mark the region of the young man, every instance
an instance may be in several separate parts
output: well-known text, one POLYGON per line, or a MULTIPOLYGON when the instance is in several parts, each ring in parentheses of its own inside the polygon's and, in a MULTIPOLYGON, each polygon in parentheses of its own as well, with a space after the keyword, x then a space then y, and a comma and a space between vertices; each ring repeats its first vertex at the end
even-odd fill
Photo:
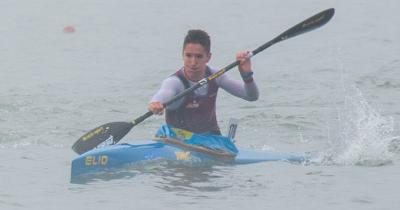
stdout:
MULTIPOLYGON (((188 95, 174 103, 166 107, 166 121, 169 125, 196 133, 205 134, 214 134, 221 135, 216 116, 216 99, 218 88, 221 88, 233 95, 249 101, 253 101, 257 100, 259 95, 257 86, 252 77, 253 74, 251 66, 251 62, 247 52, 240 52, 236 54, 236 59, 240 61, 238 68, 243 80, 241 81, 231 79, 228 75, 224 74, 188 95)), ((210 37, 205 31, 199 30, 189 30, 184 40, 182 53, 183 59, 183 67, 172 75, 164 80, 159 90, 152 98, 148 106, 148 110, 158 115, 164 114, 164 103, 186 89, 196 84, 200 80, 218 71, 218 69, 211 68, 206 64, 211 60, 210 43, 210 37)))

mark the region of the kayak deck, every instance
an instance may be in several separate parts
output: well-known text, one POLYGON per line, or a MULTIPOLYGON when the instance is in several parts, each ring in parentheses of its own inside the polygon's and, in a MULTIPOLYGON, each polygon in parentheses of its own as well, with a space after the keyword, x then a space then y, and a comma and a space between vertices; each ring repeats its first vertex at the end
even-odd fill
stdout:
POLYGON ((81 175, 99 172, 111 169, 119 168, 140 161, 162 159, 174 161, 178 161, 188 163, 194 163, 221 162, 235 164, 246 164, 269 161, 284 161, 301 163, 306 160, 304 156, 279 153, 266 151, 246 150, 239 149, 239 152, 234 159, 230 158, 224 159, 198 152, 182 149, 178 147, 159 142, 147 141, 140 144, 118 144, 92 150, 85 153, 79 156, 72 161, 71 168, 71 179, 77 178, 81 175))

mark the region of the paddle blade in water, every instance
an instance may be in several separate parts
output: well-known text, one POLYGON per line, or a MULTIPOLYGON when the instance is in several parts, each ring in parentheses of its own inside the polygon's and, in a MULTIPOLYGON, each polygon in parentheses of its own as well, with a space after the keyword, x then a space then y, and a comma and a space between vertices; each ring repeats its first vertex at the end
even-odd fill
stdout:
POLYGON ((81 154, 86 152, 96 147, 104 142, 111 144, 117 142, 127 134, 132 128, 133 124, 129 122, 111 122, 98 127, 92 130, 84 135, 79 139, 75 142, 72 148, 76 153, 81 154))

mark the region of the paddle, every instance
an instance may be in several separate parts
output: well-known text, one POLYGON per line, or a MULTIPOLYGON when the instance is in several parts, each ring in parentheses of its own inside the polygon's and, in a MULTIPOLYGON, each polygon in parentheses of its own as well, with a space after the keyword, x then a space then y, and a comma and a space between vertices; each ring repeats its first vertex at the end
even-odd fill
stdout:
MULTIPOLYGON (((150 111, 130 122, 113 122, 102 125, 92 130, 84 135, 73 144, 72 149, 79 154, 81 154, 94 148, 104 142, 115 144, 119 141, 134 127, 154 114, 150 111)), ((334 9, 330 8, 319 13, 305 20, 289 29, 270 41, 257 48, 250 53, 249 57, 251 57, 271 46, 279 42, 315 29, 327 23, 334 15, 334 9)), ((231 69, 239 65, 240 61, 235 61, 212 75, 197 82, 198 83, 178 94, 164 104, 164 108, 197 89, 205 85, 210 81, 220 76, 231 69)))

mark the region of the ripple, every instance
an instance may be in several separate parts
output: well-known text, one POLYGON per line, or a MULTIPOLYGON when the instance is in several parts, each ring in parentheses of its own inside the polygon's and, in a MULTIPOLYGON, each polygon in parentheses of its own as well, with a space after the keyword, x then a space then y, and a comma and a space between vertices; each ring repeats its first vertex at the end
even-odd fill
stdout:
MULTIPOLYGON (((11 208, 19 207, 20 208, 25 206, 19 203, 20 202, 6 201, 0 200, 0 204, 4 205, 5 206, 9 206, 11 208)), ((2 195, 0 195, 0 198, 4 196, 2 195)))
POLYGON ((398 79, 397 78, 397 73, 400 68, 400 59, 396 59, 380 67, 375 73, 365 76, 361 77, 359 81, 357 81, 357 84, 364 85, 369 85, 374 86, 381 89, 396 89, 400 88, 400 83, 398 79))
POLYGON ((0 104, 0 111, 3 112, 14 112, 18 111, 18 107, 14 105, 10 104, 0 104))
POLYGON ((390 143, 389 147, 389 151, 395 153, 400 154, 400 137, 394 137, 392 141, 390 143))
POLYGON ((365 204, 371 204, 374 202, 369 198, 355 198, 350 200, 352 201, 350 202, 365 204))

